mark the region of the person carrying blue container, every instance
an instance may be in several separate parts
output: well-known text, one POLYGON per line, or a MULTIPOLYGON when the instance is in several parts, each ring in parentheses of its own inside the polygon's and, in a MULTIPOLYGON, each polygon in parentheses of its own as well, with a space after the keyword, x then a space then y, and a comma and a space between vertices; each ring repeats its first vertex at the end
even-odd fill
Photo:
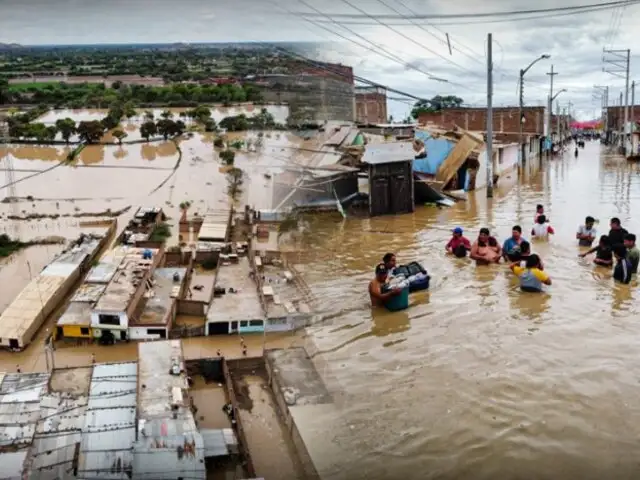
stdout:
POLYGON ((379 263, 375 269, 375 278, 369 283, 369 293, 372 306, 384 306, 389 300, 398 295, 404 290, 400 288, 392 288, 391 290, 384 292, 388 277, 388 270, 384 263, 379 263))

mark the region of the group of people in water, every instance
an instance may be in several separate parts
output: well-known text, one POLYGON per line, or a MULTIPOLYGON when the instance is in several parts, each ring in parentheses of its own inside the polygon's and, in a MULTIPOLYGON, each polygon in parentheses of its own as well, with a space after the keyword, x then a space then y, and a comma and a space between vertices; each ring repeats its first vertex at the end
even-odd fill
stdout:
MULTIPOLYGON (((461 258, 468 256, 479 265, 486 265, 503 261, 508 262, 511 270, 519 279, 521 290, 527 292, 542 292, 545 285, 552 285, 552 280, 545 271, 543 262, 539 255, 531 252, 531 243, 524 238, 521 226, 515 225, 510 236, 501 245, 486 227, 480 229, 478 237, 473 243, 465 236, 462 227, 457 227, 452 230, 452 236, 445 247, 448 254, 461 258)), ((608 235, 601 235, 596 246, 592 246, 597 238, 596 221, 592 216, 587 216, 583 224, 578 227, 576 234, 578 245, 590 249, 578 255, 583 258, 595 253, 593 263, 598 266, 612 268, 615 281, 625 284, 630 283, 633 275, 637 273, 640 262, 640 251, 636 246, 636 236, 622 227, 620 219, 616 217, 610 219, 610 229, 608 235)), ((383 305, 390 298, 400 293, 401 289, 385 289, 384 287, 396 266, 396 255, 389 252, 375 268, 376 277, 369 285, 370 298, 374 305, 383 305)), ((533 226, 530 232, 532 239, 547 239, 556 232, 551 225, 542 205, 537 205, 533 226)))

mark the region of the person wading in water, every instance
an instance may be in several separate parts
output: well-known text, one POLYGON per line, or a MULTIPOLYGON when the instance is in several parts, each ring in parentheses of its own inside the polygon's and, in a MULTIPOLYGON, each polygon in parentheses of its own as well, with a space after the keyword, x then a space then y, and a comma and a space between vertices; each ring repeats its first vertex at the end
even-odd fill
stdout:
POLYGON ((369 283, 369 292, 372 306, 384 306, 386 301, 402 292, 400 288, 395 288, 388 292, 382 293, 383 288, 388 279, 388 271, 386 266, 382 263, 381 263, 376 266, 375 273, 375 278, 369 283))
POLYGON ((501 256, 501 248, 496 239, 490 235, 490 230, 487 228, 481 228, 478 238, 471 247, 470 258, 477 261, 478 264, 499 263, 501 256))

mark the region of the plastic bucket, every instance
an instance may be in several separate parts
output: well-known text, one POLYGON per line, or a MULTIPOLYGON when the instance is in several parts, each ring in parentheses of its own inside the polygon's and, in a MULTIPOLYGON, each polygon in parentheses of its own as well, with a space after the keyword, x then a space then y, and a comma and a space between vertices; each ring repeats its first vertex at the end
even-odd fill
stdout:
POLYGON ((385 307, 390 311, 397 311, 407 309, 409 306, 409 287, 405 287, 400 294, 390 298, 385 304, 385 307))

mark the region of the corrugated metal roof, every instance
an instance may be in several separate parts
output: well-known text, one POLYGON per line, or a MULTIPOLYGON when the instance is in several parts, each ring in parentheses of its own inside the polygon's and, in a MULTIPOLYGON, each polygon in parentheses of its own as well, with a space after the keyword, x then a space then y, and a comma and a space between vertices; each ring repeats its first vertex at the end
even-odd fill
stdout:
POLYGON ((136 396, 137 363, 102 364, 94 366, 90 388, 89 401, 82 433, 78 471, 78 479, 89 478, 93 479, 128 480, 132 464, 131 446, 135 440, 136 396))
POLYGON ((90 412, 97 409, 131 407, 136 407, 137 373, 137 367, 136 363, 121 363, 117 364, 107 364, 95 365, 90 386, 89 403, 88 407, 90 412))
POLYGON ((192 479, 206 479, 204 460, 204 442, 192 419, 160 419, 144 422, 144 433, 140 435, 134 447, 133 474, 134 479, 172 480, 181 477, 188 477, 192 479))
POLYGON ((201 434, 203 439, 204 449, 204 457, 213 457, 226 456, 230 454, 227 444, 224 432, 222 429, 202 429, 201 434))
POLYGON ((0 453, 0 465, 2 465, 0 476, 3 480, 22 480, 23 465, 27 454, 27 449, 15 452, 0 453))
POLYGON ((378 144, 372 146, 367 146, 361 161, 368 164, 380 164, 398 162, 413 160, 416 154, 412 144, 408 142, 398 142, 394 143, 378 144))
POLYGON ((77 445, 81 440, 81 432, 75 433, 68 433, 39 437, 34 440, 30 457, 31 462, 30 471, 30 478, 36 478, 39 480, 49 479, 54 480, 60 478, 66 478, 75 457, 77 445))
POLYGON ((19 374, 6 374, 0 387, 0 403, 14 403, 39 402, 40 397, 45 390, 49 379, 49 374, 19 374))
POLYGON ((96 432, 83 432, 78 465, 78 479, 90 478, 92 479, 129 480, 129 475, 131 471, 133 458, 131 446, 135 440, 135 427, 115 430, 96 432))

